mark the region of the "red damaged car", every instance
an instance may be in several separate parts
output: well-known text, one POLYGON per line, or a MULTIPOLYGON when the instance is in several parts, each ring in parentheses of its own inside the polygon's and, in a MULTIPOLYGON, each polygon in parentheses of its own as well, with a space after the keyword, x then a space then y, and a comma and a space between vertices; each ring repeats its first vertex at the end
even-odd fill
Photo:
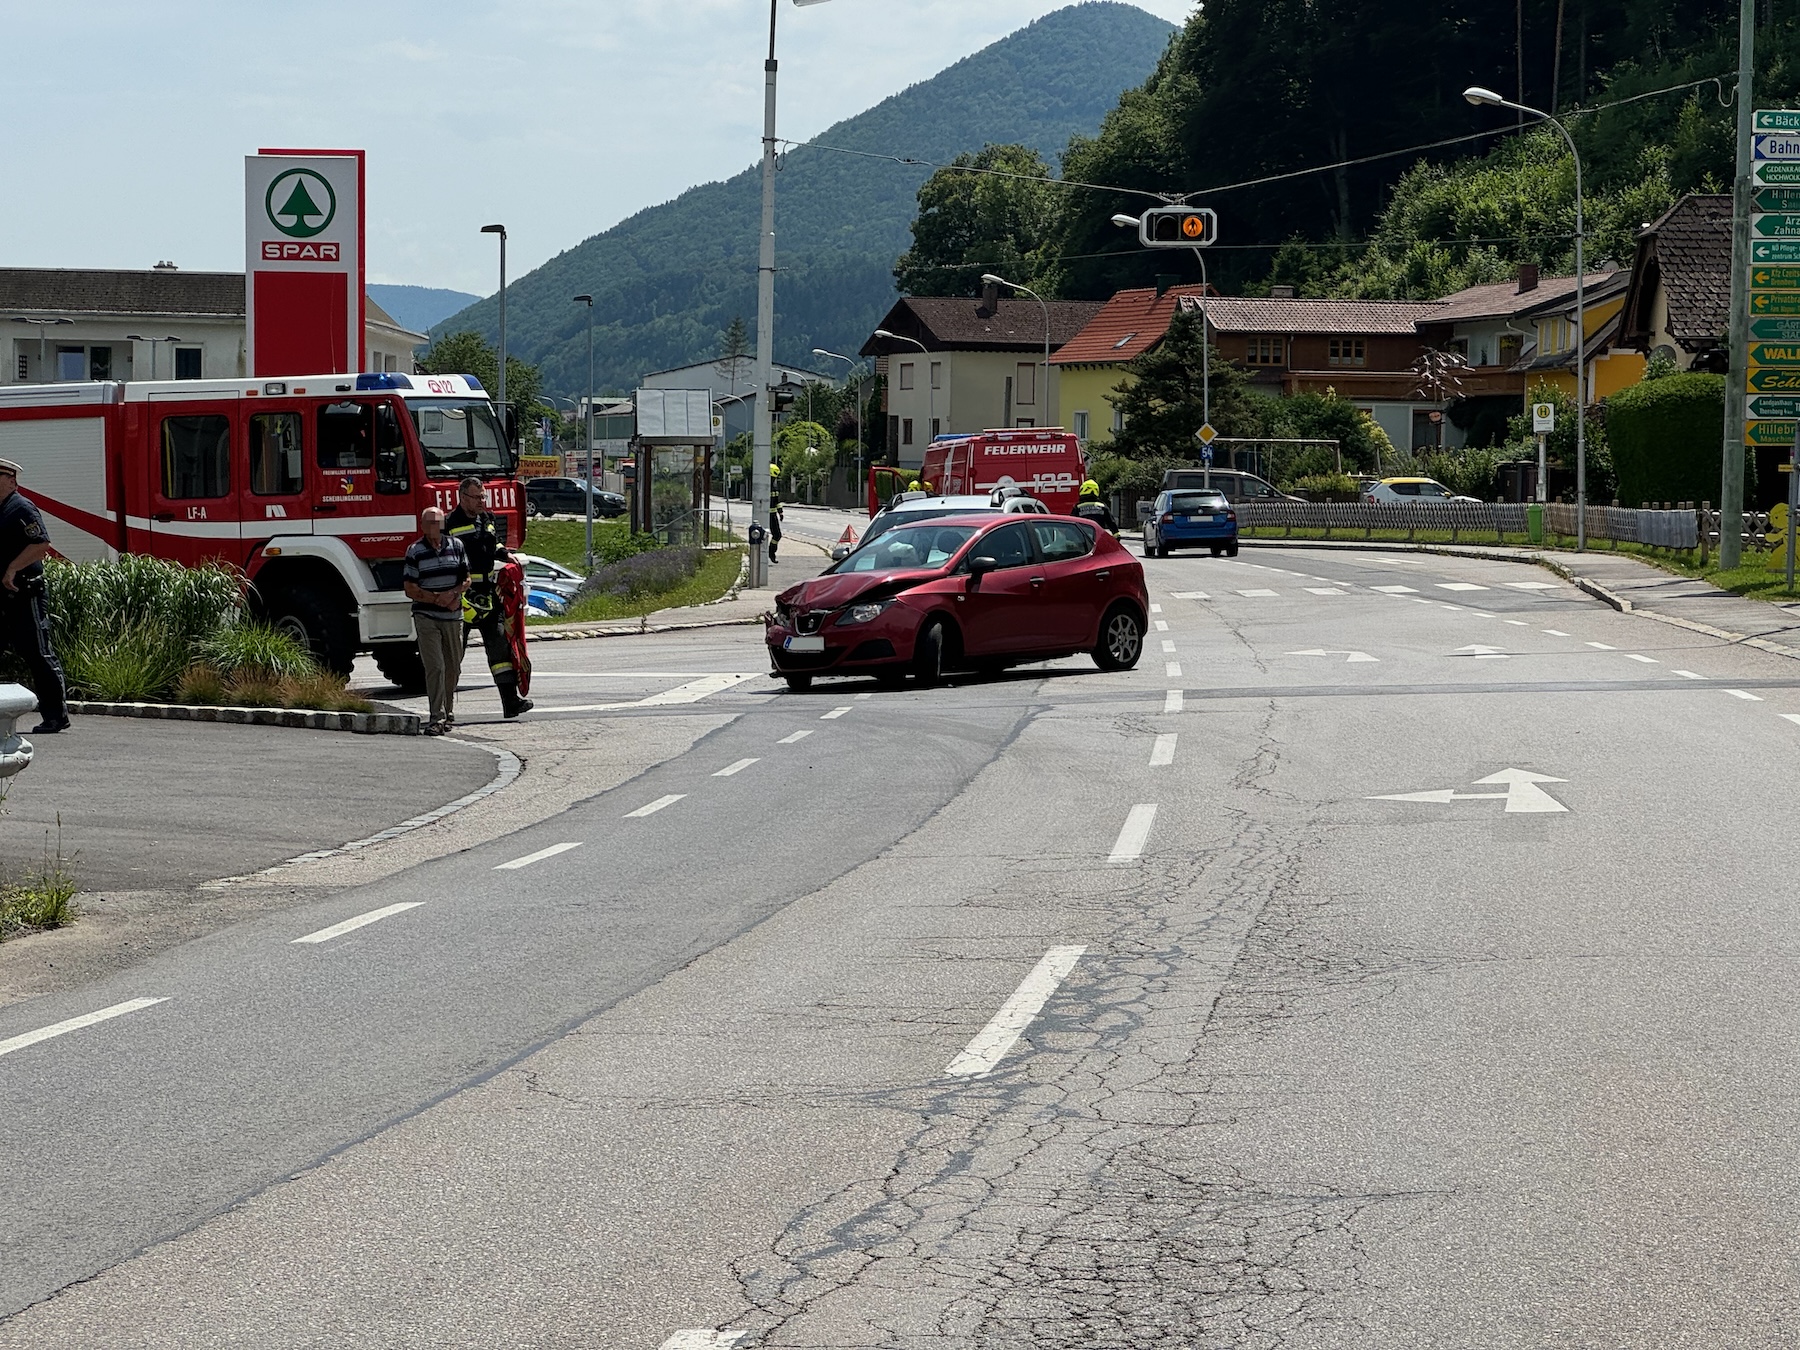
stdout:
POLYGON ((911 674, 928 686, 953 669, 995 670, 1014 664, 1088 652, 1103 670, 1135 667, 1143 648, 1149 602, 1142 567, 1110 533, 1083 519, 1061 516, 982 515, 941 517, 894 527, 871 540, 818 577, 782 592, 765 634, 775 674, 800 691, 819 675, 869 675, 895 685, 911 674))

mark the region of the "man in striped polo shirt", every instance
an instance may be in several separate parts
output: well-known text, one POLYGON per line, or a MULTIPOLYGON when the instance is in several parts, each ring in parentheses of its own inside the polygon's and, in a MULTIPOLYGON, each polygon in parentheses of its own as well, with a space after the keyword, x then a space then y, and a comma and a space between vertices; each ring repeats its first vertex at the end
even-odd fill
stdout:
POLYGON ((454 697, 460 675, 463 643, 462 598, 470 577, 468 563, 462 544, 444 531, 444 512, 435 506, 421 512, 422 537, 410 544, 403 561, 404 593, 413 601, 412 614, 426 681, 430 711, 424 735, 443 735, 454 722, 454 697))

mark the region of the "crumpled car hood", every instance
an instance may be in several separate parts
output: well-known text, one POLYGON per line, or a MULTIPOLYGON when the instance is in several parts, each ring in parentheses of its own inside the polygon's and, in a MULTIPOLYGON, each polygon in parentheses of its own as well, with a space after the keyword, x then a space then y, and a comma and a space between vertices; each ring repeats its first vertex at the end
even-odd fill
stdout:
POLYGON ((940 578, 944 575, 940 568, 903 571, 831 574, 818 577, 789 588, 778 595, 777 602, 798 610, 831 610, 861 598, 880 599, 940 578))

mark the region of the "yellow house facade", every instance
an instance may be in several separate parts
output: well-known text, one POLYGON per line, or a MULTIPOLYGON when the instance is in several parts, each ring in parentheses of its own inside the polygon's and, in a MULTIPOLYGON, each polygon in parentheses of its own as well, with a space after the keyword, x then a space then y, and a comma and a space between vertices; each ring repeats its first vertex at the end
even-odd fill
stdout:
MULTIPOLYGON (((1622 284, 1608 284, 1587 297, 1583 333, 1586 350, 1585 402, 1592 404, 1641 381, 1648 365, 1643 353, 1617 345, 1627 295, 1622 284)), ((1537 355, 1528 368, 1529 385, 1547 384, 1573 400, 1577 394, 1575 367, 1575 311, 1572 303, 1565 308, 1538 316, 1534 321, 1537 355)), ((1628 273, 1617 273, 1622 282, 1630 278, 1628 273)))

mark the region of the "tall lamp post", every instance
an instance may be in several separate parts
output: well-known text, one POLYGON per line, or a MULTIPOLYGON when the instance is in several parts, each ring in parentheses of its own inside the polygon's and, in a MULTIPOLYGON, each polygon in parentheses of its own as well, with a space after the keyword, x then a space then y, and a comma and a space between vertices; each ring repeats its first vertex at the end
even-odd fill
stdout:
POLYGON ((1575 180, 1576 357, 1577 519, 1577 551, 1585 550, 1586 457, 1585 446, 1585 412, 1587 400, 1587 375, 1585 357, 1584 209, 1580 155, 1572 136, 1564 124, 1550 114, 1522 103, 1508 100, 1488 89, 1473 86, 1465 90, 1464 97, 1471 105, 1503 107, 1537 118, 1556 128, 1567 144, 1573 160, 1575 180))
POLYGON ((1047 304, 1039 294, 1030 288, 1004 279, 995 274, 987 273, 982 275, 981 280, 984 284, 1002 285, 1030 296, 1039 303, 1043 312, 1044 326, 1044 355, 1041 380, 1043 401, 1041 408, 1046 426, 1056 424, 1052 411, 1049 393, 1051 333, 1050 315, 1047 304))
MULTIPOLYGON (((779 0, 770 0, 769 44, 765 68, 765 97, 762 176, 762 211, 759 254, 756 374, 757 392, 753 431, 751 526, 768 530, 773 426, 773 360, 774 326, 776 123, 777 89, 776 31, 779 0)), ((751 549, 749 584, 753 589, 766 586, 766 557, 760 549, 751 549)), ((796 6, 816 5, 826 0, 793 0, 796 6)))
POLYGON ((922 341, 883 329, 876 329, 874 336, 892 341, 906 342, 916 346, 927 356, 926 367, 926 376, 928 388, 928 416, 926 445, 929 446, 933 437, 933 429, 936 423, 935 410, 935 388, 931 378, 930 351, 922 341))
POLYGON ((593 497, 594 487, 592 476, 595 423, 594 416, 593 299, 589 293, 574 296, 572 303, 585 304, 587 311, 587 350, 588 368, 584 455, 585 555, 587 569, 591 572, 594 566, 593 530, 593 497))
POLYGON ((862 413, 860 392, 851 382, 851 378, 860 362, 856 359, 821 348, 814 348, 812 355, 846 362, 849 367, 846 373, 846 385, 855 403, 856 425, 856 475, 859 485, 863 475, 862 463, 863 457, 862 413))
MULTIPOLYGON (((73 324, 74 320, 65 316, 49 317, 35 317, 15 316, 14 321, 36 327, 39 335, 39 369, 41 382, 50 382, 47 377, 46 364, 45 329, 50 326, 73 324)), ((153 366, 155 358, 155 348, 152 348, 153 366)))
MULTIPOLYGON (((1203 249, 1196 247, 1193 251, 1200 265, 1202 276, 1201 312, 1202 322, 1202 359, 1203 425, 1210 427, 1210 327, 1208 309, 1210 283, 1203 249)), ((1111 216, 1112 223, 1121 227, 1141 229, 1141 218, 1121 213, 1111 216)), ((1207 445, 1203 456, 1204 470, 1203 485, 1210 488, 1211 448, 1207 445)))
POLYGON ((504 224, 492 224, 481 227, 481 233, 497 234, 499 241, 499 285, 498 298, 499 312, 498 335, 498 381, 497 396, 504 434, 508 413, 506 391, 506 254, 507 232, 504 224))

